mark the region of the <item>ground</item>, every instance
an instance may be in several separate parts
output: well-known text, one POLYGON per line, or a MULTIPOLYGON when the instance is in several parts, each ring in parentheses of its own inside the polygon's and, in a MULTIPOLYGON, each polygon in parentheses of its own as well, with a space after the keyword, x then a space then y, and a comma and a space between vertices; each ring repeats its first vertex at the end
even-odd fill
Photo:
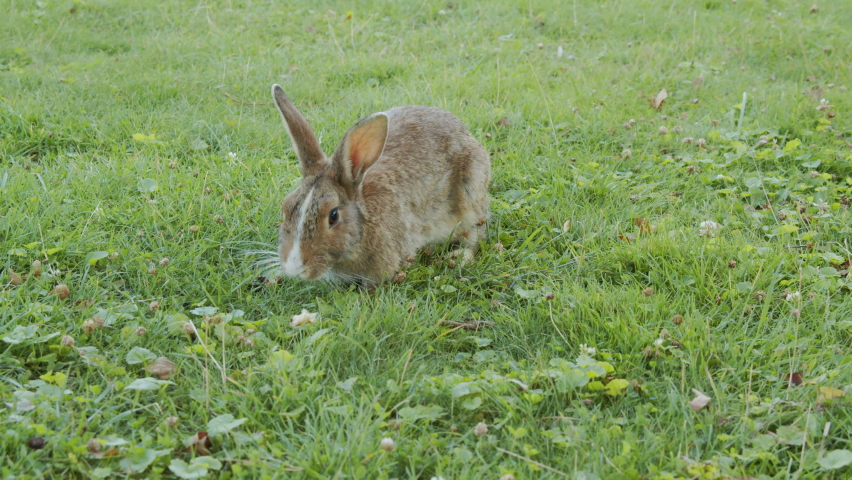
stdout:
POLYGON ((848 478, 852 473, 852 298, 849 285, 852 181, 852 37, 849 1, 555 1, 280 2, 26 1, 2 0, 0 59, 0 384, 0 470, 5 478, 285 478, 569 478, 600 479, 848 478), (274 249, 280 202, 299 180, 297 162, 268 92, 278 82, 304 111, 328 153, 358 117, 406 103, 437 106, 456 113, 491 152, 494 181, 488 234, 476 259, 460 266, 442 250, 417 257, 401 283, 388 283, 375 290, 276 278, 265 261, 274 249), (488 321, 477 332, 463 326, 488 321))

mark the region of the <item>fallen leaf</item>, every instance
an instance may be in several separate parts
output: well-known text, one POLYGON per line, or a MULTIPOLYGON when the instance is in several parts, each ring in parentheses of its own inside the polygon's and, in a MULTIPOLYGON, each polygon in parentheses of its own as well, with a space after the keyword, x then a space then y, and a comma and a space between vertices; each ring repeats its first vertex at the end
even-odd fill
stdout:
POLYGON ((841 390, 830 387, 820 387, 819 392, 816 400, 820 403, 837 398, 844 396, 846 394, 841 390))
POLYGON ((635 238, 629 235, 618 235, 618 238, 629 243, 632 243, 634 239, 635 238))
POLYGON ((84 300, 79 300, 75 302, 74 301, 74 306, 79 309, 83 309, 87 308, 93 304, 95 300, 91 299, 86 299, 84 300))
POLYGON ((824 98, 825 94, 823 89, 818 85, 814 85, 811 89, 803 92, 803 94, 811 96, 815 101, 819 101, 820 99, 824 98))
POLYGON ((498 126, 507 127, 511 126, 511 120, 507 117, 502 117, 496 122, 498 126))
POLYGON ((564 222, 562 229, 563 232, 567 232, 570 230, 571 226, 571 220, 569 219, 564 222))
POLYGON ((162 380, 167 380, 177 372, 177 365, 165 356, 159 356, 144 368, 149 373, 158 377, 162 380))
POLYGON ((645 219, 641 217, 637 217, 636 224, 639 228, 639 234, 646 234, 651 233, 652 227, 649 220, 645 219))
POLYGON ((210 445, 210 440, 207 433, 203 431, 195 434, 188 438, 184 443, 190 453, 193 447, 198 455, 206 456, 211 454, 207 449, 210 445))
POLYGON ((689 402, 690 408, 697 412, 701 410, 709 404, 712 399, 696 389, 692 389, 692 391, 696 396, 693 400, 689 402))
POLYGON ((41 437, 32 437, 27 442, 27 446, 33 449, 38 450, 42 449, 46 446, 46 441, 41 437))
POLYGON ((666 90, 664 87, 651 101, 652 107, 658 110, 662 108, 663 104, 666 99, 668 95, 666 90))
POLYGON ((32 264, 32 275, 37 278, 41 276, 42 270, 42 264, 39 260, 35 260, 32 264))
POLYGON ((118 456, 120 452, 118 448, 116 447, 111 447, 103 453, 103 457, 107 457, 118 456))
POLYGON ((781 377, 790 384, 796 386, 800 386, 803 382, 802 371, 795 372, 786 374, 781 377))
POLYGON ((306 324, 315 322, 317 317, 318 313, 312 313, 305 309, 303 309, 301 313, 297 315, 291 316, 291 327, 297 327, 306 324))
POLYGON ((21 276, 12 270, 11 268, 7 268, 7 272, 10 278, 10 283, 13 285, 21 285, 22 281, 22 280, 21 276))
POLYGON ((66 284, 59 284, 51 290, 50 294, 59 296, 60 299, 64 299, 68 297, 71 292, 66 284))

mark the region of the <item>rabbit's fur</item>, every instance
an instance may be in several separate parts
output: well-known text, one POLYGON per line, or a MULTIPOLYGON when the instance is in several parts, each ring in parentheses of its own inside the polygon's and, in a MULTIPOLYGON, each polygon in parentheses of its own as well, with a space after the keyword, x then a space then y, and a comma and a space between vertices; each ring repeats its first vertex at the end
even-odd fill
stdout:
POLYGON ((485 232, 489 203, 490 159, 486 150, 453 114, 436 108, 420 106, 403 106, 367 116, 348 131, 330 158, 324 154, 310 126, 278 85, 273 85, 272 93, 299 159, 302 181, 284 200, 278 252, 285 275, 307 279, 337 279, 373 285, 399 271, 404 261, 413 257, 421 246, 450 239, 461 244, 456 253, 465 261, 472 259, 485 232))

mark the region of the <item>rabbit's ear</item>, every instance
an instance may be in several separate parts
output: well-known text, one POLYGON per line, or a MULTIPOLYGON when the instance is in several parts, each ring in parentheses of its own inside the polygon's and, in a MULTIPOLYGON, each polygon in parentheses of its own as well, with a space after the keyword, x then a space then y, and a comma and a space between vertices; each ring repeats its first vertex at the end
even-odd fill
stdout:
POLYGON ((327 165, 327 160, 315 135, 308 123, 285 94, 283 90, 279 85, 275 84, 272 88, 273 99, 283 118, 285 126, 290 137, 300 163, 300 169, 303 176, 319 173, 327 165))
POLYGON ((363 119, 350 129, 341 142, 332 159, 333 166, 337 171, 342 183, 348 187, 357 188, 363 178, 366 171, 381 155, 384 149, 388 130, 388 115, 380 112, 371 115, 363 119))

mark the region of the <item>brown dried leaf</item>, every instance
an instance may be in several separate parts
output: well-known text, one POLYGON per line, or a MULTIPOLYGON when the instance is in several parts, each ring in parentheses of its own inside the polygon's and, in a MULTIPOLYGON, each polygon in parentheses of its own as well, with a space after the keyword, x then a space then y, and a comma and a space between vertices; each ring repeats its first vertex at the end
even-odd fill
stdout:
POLYGON ((511 120, 507 117, 503 117, 496 122, 498 126, 507 127, 511 126, 511 120))
POLYGON ((203 456, 211 455, 207 449, 210 445, 210 441, 207 432, 198 432, 198 433, 188 438, 184 443, 190 453, 194 447, 196 454, 203 456))
POLYGON ((659 111, 662 107, 664 102, 668 96, 667 92, 664 87, 656 96, 656 97, 652 99, 651 103, 653 107, 659 111))
POLYGON ((39 260, 35 260, 32 264, 32 275, 37 278, 41 276, 42 270, 42 264, 39 260))
POLYGON ((785 374, 781 377, 790 384, 796 386, 800 386, 803 382, 802 373, 801 371, 785 374))
POLYGON ((639 228, 639 234, 646 234, 651 233, 652 227, 649 220, 645 219, 641 217, 636 217, 636 224, 639 228))
POLYGON ((87 308, 93 304, 95 300, 91 299, 85 299, 83 300, 79 300, 75 302, 74 301, 74 306, 79 309, 83 309, 87 308))
POLYGON ((107 457, 118 456, 120 453, 118 448, 116 447, 111 447, 103 453, 103 457, 107 457))
POLYGON ((825 93, 823 89, 819 85, 815 85, 809 90, 804 91, 803 94, 808 95, 814 99, 814 101, 818 101, 825 97, 825 93))
POLYGON ((21 285, 22 281, 22 277, 11 269, 12 268, 7 268, 7 272, 10 278, 10 284, 17 286, 17 285, 21 285))
POLYGON ((149 373, 157 376, 162 380, 167 380, 177 372, 177 365, 165 356, 162 356, 157 358, 144 368, 149 373))
POLYGON ((629 235, 618 235, 618 238, 629 243, 632 243, 634 239, 635 238, 629 235))
POLYGON ((692 389, 692 391, 696 396, 693 400, 689 402, 690 408, 697 412, 701 410, 709 404, 712 398, 699 391, 696 389, 692 389))
POLYGON ((70 292, 69 287, 65 284, 58 284, 51 290, 50 294, 59 296, 60 299, 65 299, 69 296, 70 292))

